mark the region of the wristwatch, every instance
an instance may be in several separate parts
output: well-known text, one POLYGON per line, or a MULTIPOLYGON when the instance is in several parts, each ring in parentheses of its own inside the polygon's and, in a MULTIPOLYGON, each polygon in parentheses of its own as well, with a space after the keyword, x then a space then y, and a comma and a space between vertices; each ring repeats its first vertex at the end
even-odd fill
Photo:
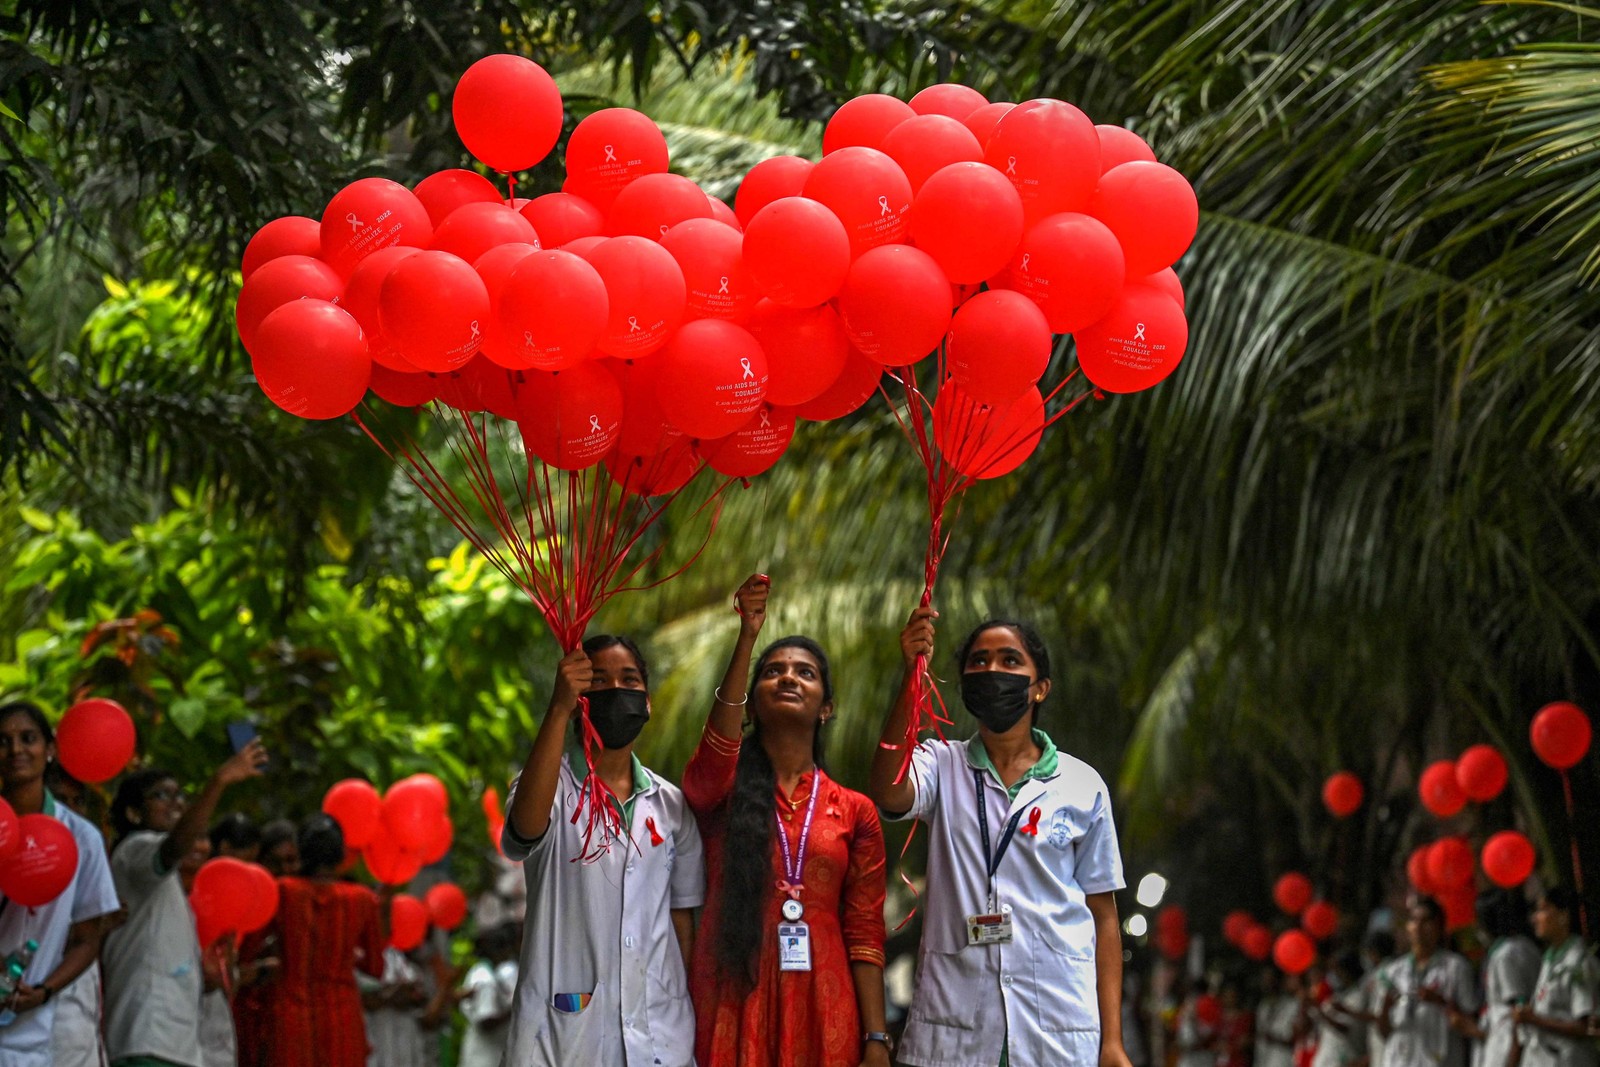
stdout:
POLYGON ((882 1043, 886 1048, 888 1052, 892 1055, 894 1051, 894 1041, 888 1033, 879 1031, 872 1031, 864 1033, 863 1038, 864 1043, 876 1041, 882 1043))

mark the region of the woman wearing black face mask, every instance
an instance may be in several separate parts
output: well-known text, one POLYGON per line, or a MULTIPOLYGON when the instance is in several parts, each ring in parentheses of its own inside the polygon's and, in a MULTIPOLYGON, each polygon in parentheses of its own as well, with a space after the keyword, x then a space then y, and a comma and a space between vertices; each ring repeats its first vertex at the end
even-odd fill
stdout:
POLYGON ((1121 946, 1114 892, 1125 885, 1107 788, 1095 769, 1063 752, 1034 723, 1051 686, 1048 652, 1030 626, 1017 622, 988 621, 970 633, 957 655, 963 703, 978 721, 978 735, 964 741, 927 741, 917 746, 901 778, 916 662, 933 651, 935 611, 919 607, 900 636, 905 670, 898 699, 887 717, 872 768, 869 792, 887 818, 916 818, 928 824, 930 833, 925 920, 914 996, 900 1053, 902 1063, 958 1066, 1054 1064, 1129 1067, 1121 1036, 1121 946))
POLYGON ((704 873, 700 835, 681 791, 643 766, 633 752, 634 741, 650 717, 647 666, 637 647, 626 638, 604 635, 590 638, 560 661, 551 702, 521 776, 512 784, 501 848, 508 858, 524 863, 528 900, 519 973, 505 1063, 545 1065, 635 1063, 686 1066, 693 1062, 695 1030, 685 970, 692 950, 692 910, 704 901, 704 873), (577 744, 579 696, 587 700, 589 719, 601 741, 593 768, 616 798, 624 833, 594 862, 572 862, 583 852, 583 819, 574 820, 588 767, 577 744), (562 754, 572 724, 572 750, 562 754))

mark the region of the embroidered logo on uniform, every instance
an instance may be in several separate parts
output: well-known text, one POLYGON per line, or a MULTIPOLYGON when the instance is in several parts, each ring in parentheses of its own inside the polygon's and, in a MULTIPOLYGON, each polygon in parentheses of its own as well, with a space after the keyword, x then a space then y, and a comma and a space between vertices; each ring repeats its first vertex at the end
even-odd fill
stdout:
POLYGON ((1065 849, 1070 845, 1072 828, 1070 815, 1065 807, 1056 810, 1052 815, 1047 840, 1054 846, 1061 849, 1065 849))

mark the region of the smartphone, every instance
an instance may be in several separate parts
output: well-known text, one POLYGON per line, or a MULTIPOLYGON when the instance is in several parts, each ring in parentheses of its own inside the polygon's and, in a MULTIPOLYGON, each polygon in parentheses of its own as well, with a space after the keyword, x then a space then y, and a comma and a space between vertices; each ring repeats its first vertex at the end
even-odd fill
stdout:
POLYGON ((236 721, 227 724, 226 728, 232 751, 236 754, 258 737, 258 730, 254 723, 247 721, 236 721))

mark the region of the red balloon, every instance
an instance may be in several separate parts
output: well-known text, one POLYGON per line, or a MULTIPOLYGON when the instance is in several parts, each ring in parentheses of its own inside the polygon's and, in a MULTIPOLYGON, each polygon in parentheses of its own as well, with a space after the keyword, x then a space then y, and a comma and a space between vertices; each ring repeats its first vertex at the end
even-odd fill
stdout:
POLYGON ((1273 900, 1282 912, 1291 916, 1298 916, 1311 901, 1313 896, 1313 887, 1309 878, 1300 872, 1288 872, 1280 877, 1275 884, 1273 891, 1273 900))
POLYGON ((761 345, 767 357, 769 374, 767 397, 768 403, 786 407, 805 403, 818 397, 837 381, 844 369, 849 352, 849 343, 837 313, 829 305, 800 309, 786 308, 770 300, 762 300, 755 308, 747 327, 761 345))
POLYGON ((1101 163, 1102 173, 1126 162, 1138 161, 1155 162, 1156 155, 1142 137, 1120 125, 1100 124, 1095 127, 1101 151, 1101 163))
POLYGON ((1501 831, 1491 836, 1483 846, 1480 857, 1482 868, 1491 882, 1503 888, 1512 888, 1521 884, 1532 874, 1536 860, 1535 849, 1527 837, 1517 831, 1501 831))
POLYGON ((888 366, 908 366, 926 357, 938 347, 950 324, 953 309, 950 285, 937 263, 926 253, 907 245, 892 244, 867 251, 851 265, 836 303, 850 342, 863 354, 888 366))
POLYGON ((320 222, 321 258, 346 278, 361 259, 383 248, 398 245, 426 248, 432 239, 432 224, 425 207, 410 190, 388 179, 372 177, 357 180, 336 193, 325 208, 320 222))
POLYGON ((289 254, 317 258, 321 250, 320 224, 317 220, 302 216, 287 216, 271 220, 261 227, 247 244, 243 253, 241 267, 242 276, 247 279, 259 266, 269 261, 289 254))
POLYGON ((966 162, 945 167, 928 178, 915 197, 910 218, 909 232, 918 247, 930 255, 954 283, 975 283, 987 279, 1008 264, 1024 234, 1022 201, 1012 184, 987 164, 966 162))
POLYGON ((134 723, 126 710, 117 702, 102 698, 81 700, 67 710, 56 729, 57 755, 63 769, 83 783, 95 784, 110 780, 122 771, 134 754, 137 740, 134 723))
POLYGON ((541 246, 547 248, 560 248, 579 238, 601 236, 604 228, 604 214, 590 202, 574 194, 554 191, 534 198, 521 208, 521 213, 533 226, 539 236, 541 246))
POLYGON ((1236 946, 1241 946, 1244 937, 1248 931, 1254 927, 1255 923, 1249 912, 1240 909, 1236 909, 1227 913, 1222 924, 1223 935, 1227 941, 1236 946))
POLYGON ((433 798, 433 802, 440 812, 448 812, 449 798, 447 789, 443 782, 433 774, 425 772, 421 772, 409 776, 402 781, 409 783, 413 783, 433 798))
POLYGON ((1446 837, 1435 842, 1429 847, 1426 857, 1427 874, 1431 884, 1439 891, 1455 890, 1471 885, 1475 864, 1472 849, 1464 837, 1446 837))
POLYGON ((455 210, 435 231, 431 249, 452 254, 470 264, 474 264, 486 253, 497 246, 508 244, 539 245, 539 239, 534 227, 522 214, 503 204, 497 202, 469 204, 455 210))
POLYGON ((616 381, 608 371, 591 360, 554 373, 535 371, 525 372, 527 380, 517 399, 518 421, 527 450, 551 466, 564 470, 581 470, 599 463, 616 443, 621 431, 624 398, 616 381))
POLYGON ((1080 366, 1091 382, 1109 393, 1132 393, 1154 386, 1173 372, 1185 354, 1188 340, 1188 325, 1183 313, 1165 293, 1150 285, 1128 283, 1108 314, 1092 325, 1074 332, 1080 366))
POLYGON ((524 258, 511 273, 500 294, 497 325, 507 345, 501 361, 503 365, 544 370, 560 370, 577 365, 591 355, 607 327, 611 306, 605 281, 591 263, 565 250, 542 250, 524 258))
POLYGON ((1004 407, 992 408, 981 405, 966 397, 954 382, 947 379, 936 398, 933 414, 934 441, 945 460, 959 472, 980 479, 994 478, 1012 472, 1031 456, 1039 444, 1045 423, 1045 405, 1038 388, 1030 386, 1004 407))
POLYGON ((437 228, 460 207, 475 203, 503 204, 503 200, 494 184, 477 172, 464 169, 449 169, 436 172, 421 180, 412 190, 427 212, 432 225, 437 228))
POLYGON ((57 819, 43 814, 29 814, 18 818, 18 846, 0 872, 0 892, 14 904, 29 908, 43 906, 58 897, 70 884, 77 871, 78 847, 69 828, 57 819))
POLYGON ((1575 704, 1559 700, 1546 705, 1534 716, 1530 731, 1532 746, 1540 759, 1552 768, 1564 770, 1576 765, 1587 753, 1592 738, 1592 729, 1587 715, 1575 704))
POLYGON ((237 932, 241 934, 247 934, 264 928, 276 915, 280 902, 279 887, 273 876, 263 867, 254 863, 244 863, 249 885, 248 894, 237 932))
POLYGON ((437 863, 447 855, 453 842, 453 826, 448 816, 440 816, 429 824, 427 836, 420 850, 422 859, 425 864, 437 863))
POLYGON ((712 219, 691 219, 672 226, 659 242, 675 259, 683 273, 687 290, 686 319, 717 318, 741 324, 747 323, 759 297, 743 261, 743 237, 737 229, 712 219))
POLYGON ((936 114, 924 114, 898 125, 883 141, 883 151, 902 168, 914 195, 932 174, 949 165, 959 162, 982 162, 983 149, 969 129, 954 118, 936 114))
POLYGON ((1169 960, 1179 960, 1185 956, 1189 947, 1189 938, 1186 932, 1162 930, 1157 932, 1155 939, 1158 951, 1169 960))
POLYGON ((438 393, 438 382, 433 376, 422 373, 410 373, 395 371, 374 363, 369 387, 373 393, 383 400, 398 407, 414 408, 419 407, 435 399, 438 393))
POLYGON ((423 251, 394 265, 383 280, 379 294, 380 329, 390 339, 400 357, 421 370, 439 372, 460 368, 479 352, 489 320, 489 294, 482 279, 469 263, 445 252, 423 251))
POLYGON ((606 460, 606 468, 614 480, 627 492, 645 496, 664 495, 674 493, 683 488, 699 471, 703 465, 689 439, 681 437, 676 442, 654 455, 636 456, 614 451, 606 460))
POLYGON ((768 372, 766 356, 757 340, 746 329, 721 320, 704 319, 685 324, 673 337, 659 357, 663 364, 657 397, 668 420, 690 437, 706 440, 722 437, 740 428, 765 403, 768 372))
POLYGON ((994 407, 1009 405, 1030 386, 1037 383, 1046 369, 1054 342, 1044 314, 1028 297, 1014 291, 992 290, 973 296, 955 314, 950 325, 946 362, 950 376, 970 399, 994 407))
POLYGON ((812 421, 827 421, 843 417, 858 410, 876 393, 884 371, 883 365, 850 349, 843 369, 835 383, 814 399, 795 406, 793 410, 798 417, 812 421))
POLYGON ((513 335, 508 334, 502 324, 500 311, 504 292, 512 274, 526 258, 541 251, 535 244, 517 242, 495 246, 473 261, 473 268, 484 282, 490 303, 490 323, 484 331, 479 359, 485 359, 507 369, 525 369, 528 364, 525 356, 519 351, 522 347, 522 338, 516 334, 516 344, 512 343, 513 335))
POLYGON ((1299 930, 1288 930, 1279 935, 1273 945, 1272 952, 1273 960, 1281 970, 1289 974, 1301 974, 1315 961, 1315 945, 1307 934, 1299 930))
POLYGON ((611 238, 586 256, 605 284, 609 305, 608 325, 598 340, 598 349, 619 358, 640 358, 661 349, 686 315, 687 286, 678 262, 655 241, 633 236, 611 238))
POLYGON ((421 870, 423 863, 420 851, 403 848, 386 829, 382 828, 361 852, 369 872, 381 883, 391 885, 402 885, 411 881, 421 870))
POLYGON ((847 147, 825 156, 810 173, 804 186, 803 195, 824 205, 835 214, 844 225, 853 258, 870 249, 900 241, 905 234, 912 197, 912 187, 898 164, 883 152, 868 147, 847 147))
POLYGON ((783 198, 801 196, 806 180, 816 164, 799 156, 783 155, 762 160, 753 166, 741 182, 735 197, 734 210, 742 226, 747 226, 759 211, 773 201, 783 198))
POLYGON ((604 359, 597 362, 613 375, 621 391, 623 406, 622 426, 616 447, 618 452, 631 456, 652 456, 682 439, 682 433, 668 422, 660 406, 658 391, 662 368, 659 360, 628 361, 604 359))
POLYGON ((1188 918, 1186 910, 1180 905, 1172 904, 1161 908, 1158 912, 1156 918, 1156 929, 1163 931, 1175 931, 1187 935, 1188 929, 1188 918))
POLYGON ((321 810, 339 823, 347 847, 364 848, 374 839, 380 828, 382 817, 382 800, 372 784, 362 779, 340 780, 328 789, 322 801, 321 810))
POLYGON ((1467 798, 1457 781, 1455 764, 1447 759, 1433 763, 1425 769, 1419 780, 1418 789, 1422 804, 1431 813, 1441 818, 1453 816, 1465 806, 1467 798))
POLYGON ((300 255, 287 255, 270 260, 260 266, 242 286, 235 310, 237 331, 247 352, 254 353, 256 335, 261 322, 274 310, 290 302, 306 298, 334 303, 339 303, 346 284, 331 267, 320 260, 300 255))
POLYGON ((1501 793, 1508 781, 1508 770, 1506 762, 1496 748, 1486 744, 1479 744, 1470 747, 1463 752, 1456 762, 1455 769, 1457 784, 1469 800, 1481 802, 1492 800, 1501 793))
POLYGON ((433 924, 447 931, 456 929, 466 918, 468 913, 468 900, 465 893, 455 884, 446 882, 431 886, 425 894, 424 901, 429 917, 433 924))
POLYGON ((14 809, 0 796, 0 861, 8 860, 21 847, 19 820, 14 809))
POLYGON ((917 115, 910 106, 895 97, 875 93, 858 96, 842 104, 829 119, 824 129, 822 147, 824 157, 847 147, 860 146, 881 149, 882 141, 893 128, 917 115))
POLYGON ((743 225, 731 206, 722 200, 707 193, 706 197, 711 210, 711 218, 742 233, 743 225))
POLYGON ((430 839, 430 830, 433 822, 442 815, 447 815, 446 806, 428 784, 415 778, 407 778, 391 785, 384 795, 382 806, 382 822, 393 842, 401 848, 419 852, 430 839))
POLYGON ((557 142, 564 120, 564 105, 555 81, 541 66, 524 57, 511 54, 495 54, 478 59, 458 80, 452 102, 452 113, 457 133, 470 153, 496 171, 507 172, 528 169, 545 158, 557 142))
POLYGON ((438 402, 463 412, 472 413, 488 411, 502 418, 515 419, 516 409, 511 378, 514 373, 480 355, 456 370, 435 376, 438 402))
POLYGON ((1106 224, 1117 237, 1124 250, 1129 275, 1151 274, 1174 264, 1191 245, 1198 227, 1198 204, 1190 183, 1174 169, 1158 162, 1134 161, 1112 168, 1101 177, 1088 212, 1106 224))
POLYGON ((815 201, 797 196, 777 199, 760 209, 747 223, 743 236, 743 256, 753 284, 760 293, 787 307, 810 307, 823 303, 837 294, 849 269, 851 257, 850 240, 843 223, 827 207, 815 201))
POLYGON ((1317 900, 1307 905, 1301 915, 1301 925, 1307 934, 1319 941, 1327 940, 1336 932, 1339 921, 1338 909, 1326 901, 1317 900))
POLYGON ((1406 871, 1409 882, 1422 895, 1433 895, 1438 889, 1428 869, 1428 856, 1431 845, 1422 845, 1412 851, 1406 862, 1406 871))
POLYGON ((693 180, 677 174, 665 173, 641 176, 618 192, 608 212, 608 234, 618 236, 641 236, 658 242, 673 225, 692 219, 710 219, 711 209, 705 193, 693 180))
POLYGON ((404 373, 418 373, 420 369, 412 365, 399 355, 393 343, 382 330, 379 303, 382 285, 391 270, 400 262, 417 254, 420 250, 406 246, 392 246, 378 251, 364 258, 351 273, 339 305, 357 320, 367 341, 369 355, 375 365, 404 373))
POLYGON ((792 411, 774 409, 764 404, 743 426, 723 438, 706 443, 704 450, 707 464, 720 473, 733 477, 748 478, 761 474, 775 465, 789 445, 794 433, 796 420, 792 411))
POLYGON ((1273 949, 1273 935, 1267 927, 1259 924, 1254 924, 1240 936, 1239 946, 1244 955, 1257 962, 1265 960, 1273 949))
POLYGON ((997 102, 985 105, 975 110, 962 120, 985 150, 1000 122, 1017 105, 1009 102, 997 102))
POLYGON ((1089 327, 1108 315, 1125 285, 1124 257, 1116 238, 1106 226, 1088 215, 1065 212, 1048 216, 1028 228, 1014 254, 1010 270, 1010 285, 1038 304, 1054 333, 1070 333, 1089 327))
POLYGON ((1364 788, 1360 779, 1354 774, 1348 771, 1339 771, 1329 777, 1324 784, 1322 796, 1325 807, 1334 817, 1342 819, 1349 816, 1359 809, 1364 799, 1364 788))
POLYGON ((1469 884, 1461 888, 1448 891, 1440 896, 1439 901, 1443 908, 1446 932, 1453 932, 1473 926, 1476 920, 1476 890, 1469 884))
MULTIPOLYGON (((220 857, 206 861, 196 873, 191 898, 200 911, 204 913, 207 923, 220 934, 239 933, 265 908, 265 902, 256 899, 260 888, 250 869, 252 865, 232 857, 220 857)), ((272 909, 276 910, 276 883, 273 882, 272 909)))
POLYGON ((1025 222, 1029 225, 1047 216, 1064 211, 1086 211, 1101 174, 1099 140, 1092 122, 1076 106, 1057 100, 1041 98, 1018 105, 1002 117, 985 147, 985 160, 1015 185, 1024 205, 1025 222))
POLYGON ((968 86, 954 83, 943 83, 929 86, 916 93, 909 102, 910 109, 919 116, 940 115, 959 121, 964 119, 980 108, 988 104, 987 99, 978 91, 968 86))
POLYGON ((251 363, 257 382, 270 401, 289 414, 308 419, 328 419, 343 416, 359 404, 370 382, 371 362, 362 330, 354 318, 331 302, 307 299, 288 303, 269 314, 259 328, 251 363))
POLYGON ((1186 306, 1185 293, 1180 279, 1172 268, 1167 268, 1152 274, 1146 275, 1140 278, 1129 278, 1130 283, 1135 281, 1157 287, 1172 297, 1182 311, 1186 306))
POLYGON ((429 913, 423 902, 408 894, 397 894, 390 903, 390 945, 402 951, 408 951, 421 943, 428 931, 429 913))
POLYGON ((668 149, 664 136, 654 122, 640 112, 625 108, 609 108, 593 113, 579 123, 569 139, 566 152, 567 182, 562 191, 574 193, 591 202, 604 213, 625 185, 643 175, 665 173, 668 168, 668 149))

